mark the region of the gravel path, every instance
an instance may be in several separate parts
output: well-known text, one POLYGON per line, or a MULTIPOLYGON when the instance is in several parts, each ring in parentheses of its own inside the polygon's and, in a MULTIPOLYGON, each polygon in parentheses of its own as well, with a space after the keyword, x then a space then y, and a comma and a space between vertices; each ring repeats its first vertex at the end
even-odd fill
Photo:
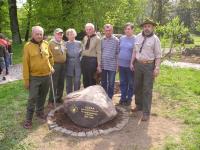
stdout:
POLYGON ((10 66, 9 71, 9 75, 6 76, 6 80, 2 80, 3 76, 1 74, 0 77, 0 84, 4 84, 10 82, 18 80, 21 80, 22 78, 22 65, 20 64, 15 64, 17 65, 10 66))
POLYGON ((181 62, 174 62, 167 60, 166 60, 162 62, 162 65, 170 66, 170 67, 185 68, 189 68, 193 69, 200 70, 200 64, 191 63, 181 62))

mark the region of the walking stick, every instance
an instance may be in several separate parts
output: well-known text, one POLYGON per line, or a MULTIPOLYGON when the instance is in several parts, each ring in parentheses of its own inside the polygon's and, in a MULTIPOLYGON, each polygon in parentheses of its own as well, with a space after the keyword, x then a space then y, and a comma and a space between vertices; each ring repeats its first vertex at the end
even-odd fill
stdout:
POLYGON ((54 107, 56 108, 56 102, 54 90, 54 86, 53 81, 52 74, 50 74, 50 78, 51 82, 52 91, 54 103, 54 107))

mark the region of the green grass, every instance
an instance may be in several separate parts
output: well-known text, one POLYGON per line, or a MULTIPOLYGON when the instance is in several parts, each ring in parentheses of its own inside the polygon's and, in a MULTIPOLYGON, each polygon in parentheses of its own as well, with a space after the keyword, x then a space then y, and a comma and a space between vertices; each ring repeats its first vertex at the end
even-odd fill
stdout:
POLYGON ((23 48, 23 44, 14 44, 12 48, 13 48, 13 63, 16 64, 22 63, 23 48))
POLYGON ((178 142, 174 139, 166 139, 165 149, 172 150, 176 149, 195 150, 200 149, 200 93, 200 71, 198 71, 187 69, 175 69, 167 67, 162 67, 161 74, 157 80, 156 79, 155 90, 156 92, 160 93, 161 99, 159 100, 166 108, 161 112, 164 116, 172 118, 178 118, 182 120, 186 126, 186 130, 182 133, 180 142, 178 142))
POLYGON ((32 144, 25 144, 21 141, 28 135, 30 131, 28 131, 22 128, 22 125, 21 125, 24 120, 26 104, 27 104, 27 93, 28 92, 23 89, 22 81, 16 81, 18 82, 11 83, 4 85, 0 85, 0 136, 0 150, 12 150, 10 149, 17 150, 23 150, 32 148, 32 144))

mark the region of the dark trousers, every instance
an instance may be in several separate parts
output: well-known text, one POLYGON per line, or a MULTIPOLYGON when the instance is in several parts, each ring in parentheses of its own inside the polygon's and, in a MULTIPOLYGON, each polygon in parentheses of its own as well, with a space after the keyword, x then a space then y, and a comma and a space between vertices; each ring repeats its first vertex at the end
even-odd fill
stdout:
POLYGON ((83 82, 84 88, 88 87, 89 86, 96 85, 95 72, 96 74, 97 68, 97 58, 95 57, 86 57, 84 56, 81 61, 81 68, 83 76, 83 82))
POLYGON ((136 61, 135 66, 135 80, 134 78, 135 84, 135 103, 138 108, 143 110, 143 114, 144 113, 148 115, 149 115, 151 110, 152 97, 153 81, 153 77, 154 63, 148 64, 143 64, 136 61))
POLYGON ((120 82, 121 98, 121 102, 130 102, 132 101, 132 97, 134 93, 134 73, 131 71, 129 67, 121 67, 120 65, 119 70, 120 82))
POLYGON ((67 76, 66 79, 66 88, 67 94, 72 93, 70 92, 76 91, 80 89, 80 76, 73 76, 75 77, 71 76, 67 76))
POLYGON ((45 76, 41 77, 30 77, 30 82, 29 93, 29 97, 28 101, 27 110, 26 119, 31 121, 32 120, 35 109, 36 109, 36 113, 40 113, 44 111, 44 106, 49 87, 49 76, 45 76))
POLYGON ((101 73, 102 77, 101 82, 102 86, 108 95, 111 100, 114 94, 114 87, 115 79, 116 71, 104 70, 102 70, 102 75, 101 73))
MULTIPOLYGON (((53 65, 55 71, 52 76, 53 80, 54 91, 56 102, 61 102, 62 100, 63 93, 64 87, 65 71, 65 63, 55 63, 54 66, 53 65)), ((49 98, 49 102, 53 103, 54 102, 53 97, 52 86, 52 82, 50 86, 49 98)))

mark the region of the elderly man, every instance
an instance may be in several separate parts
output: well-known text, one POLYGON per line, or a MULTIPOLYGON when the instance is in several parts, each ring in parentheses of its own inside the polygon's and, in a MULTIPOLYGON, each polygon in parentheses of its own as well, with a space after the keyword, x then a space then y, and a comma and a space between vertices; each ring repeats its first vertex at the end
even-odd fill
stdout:
MULTIPOLYGON (((53 75, 52 76, 54 88, 55 97, 56 103, 62 103, 63 100, 62 99, 64 87, 65 71, 66 52, 66 47, 63 40, 62 41, 63 35, 63 30, 59 28, 56 28, 54 32, 54 36, 52 40, 49 43, 49 48, 51 51, 53 55, 54 62, 54 66, 53 67, 55 71, 53 75)), ((49 101, 48 105, 51 109, 53 106, 54 99, 53 96, 52 87, 50 88, 49 97, 49 101)))
POLYGON ((85 26, 85 30, 87 35, 83 38, 83 46, 82 55, 81 66, 83 77, 83 82, 84 88, 91 86, 96 84, 95 75, 96 71, 101 72, 101 41, 98 35, 96 35, 94 25, 90 23, 87 23, 85 26))
POLYGON ((136 43, 134 48, 131 62, 130 67, 133 70, 135 70, 135 101, 136 107, 132 111, 134 112, 143 110, 143 114, 142 121, 147 121, 149 118, 151 109, 153 84, 154 78, 158 76, 160 70, 161 52, 161 46, 159 38, 154 34, 154 29, 156 25, 152 20, 148 19, 141 24, 141 26, 143 29, 142 33, 138 34, 136 38, 136 43))
POLYGON ((34 26, 32 29, 32 38, 29 42, 25 44, 23 52, 23 74, 24 84, 25 88, 29 90, 29 96, 28 103, 27 107, 26 120, 24 123, 24 128, 29 129, 32 127, 32 120, 35 109, 36 107, 36 116, 40 119, 44 120, 45 118, 44 111, 44 107, 46 96, 48 92, 49 86, 49 75, 54 72, 54 70, 52 66, 53 64, 53 58, 47 42, 43 40, 44 31, 42 27, 38 26, 34 26))
POLYGON ((104 30, 105 36, 102 38, 101 43, 102 55, 101 60, 102 76, 102 80, 101 82, 103 87, 107 93, 110 99, 112 99, 114 92, 114 88, 115 78, 117 67, 117 62, 119 50, 119 41, 113 34, 113 27, 111 24, 107 24, 105 25, 104 26, 104 30))

